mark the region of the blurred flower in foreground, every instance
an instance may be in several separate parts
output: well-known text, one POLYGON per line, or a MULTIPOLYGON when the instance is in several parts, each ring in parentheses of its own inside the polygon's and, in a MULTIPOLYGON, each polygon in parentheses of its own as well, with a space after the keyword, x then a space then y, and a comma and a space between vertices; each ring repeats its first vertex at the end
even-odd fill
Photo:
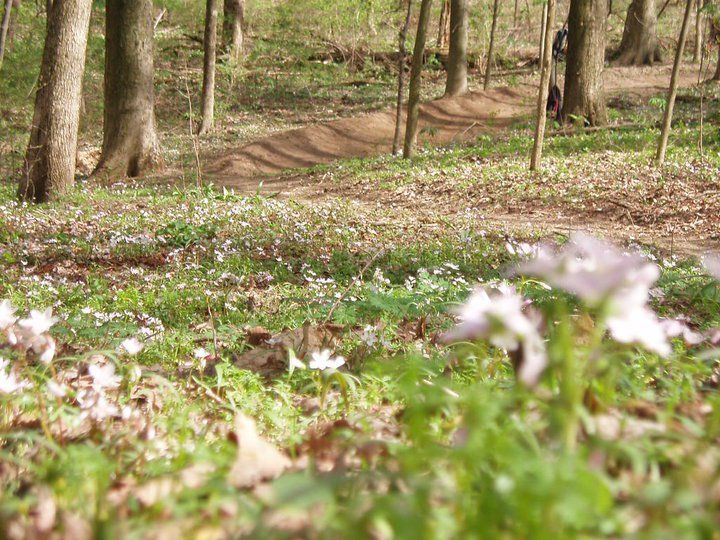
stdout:
POLYGON ((547 357, 544 342, 538 330, 539 322, 526 313, 527 302, 516 292, 515 288, 506 284, 502 284, 493 289, 477 288, 464 305, 458 310, 459 322, 455 329, 449 332, 444 339, 451 342, 470 340, 486 339, 493 345, 518 354, 512 356, 517 357, 518 380, 529 386, 535 385, 547 365, 547 357))
POLYGON ((31 387, 31 383, 29 381, 19 380, 14 372, 8 369, 9 364, 7 361, 0 357, 0 394, 12 394, 18 391, 31 387))
POLYGON ((33 336, 39 336, 49 331, 52 326, 57 322, 56 318, 52 316, 52 309, 49 308, 43 312, 36 310, 31 310, 28 318, 18 321, 18 325, 27 333, 33 336))
POLYGON ((3 300, 0 304, 0 330, 4 330, 15 324, 17 319, 14 315, 15 309, 8 300, 3 300))
POLYGON ((611 335, 617 342, 629 344, 634 343, 665 357, 672 351, 666 333, 656 315, 648 306, 651 288, 660 276, 659 268, 636 253, 622 252, 610 244, 583 234, 574 234, 566 245, 558 249, 543 245, 535 258, 519 266, 517 272, 542 278, 553 286, 564 290, 576 296, 590 307, 601 308, 611 335))
POLYGON ((138 354, 143 350, 144 346, 138 339, 134 338, 128 338, 123 341, 120 346, 123 349, 131 356, 134 356, 138 354))

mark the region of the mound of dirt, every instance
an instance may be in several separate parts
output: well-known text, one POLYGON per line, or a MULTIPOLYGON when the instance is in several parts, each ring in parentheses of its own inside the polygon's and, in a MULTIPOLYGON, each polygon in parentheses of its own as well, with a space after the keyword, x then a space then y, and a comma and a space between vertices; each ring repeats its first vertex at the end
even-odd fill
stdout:
MULTIPOLYGON (((255 191, 260 180, 270 178, 287 170, 305 168, 349 158, 360 158, 390 153, 395 123, 395 115, 392 109, 355 117, 351 117, 272 135, 211 158, 205 168, 215 183, 245 191, 255 191)), ((496 132, 509 126, 520 118, 532 114, 537 82, 529 79, 517 86, 497 88, 484 92, 474 92, 457 98, 442 98, 422 105, 420 120, 420 142, 442 146, 458 141, 475 139, 478 135, 496 132)), ((605 70, 605 92, 648 96, 667 89, 670 77, 670 66, 650 67, 614 67, 605 70)), ((688 86, 696 82, 696 74, 688 69, 682 72, 681 85, 688 86)), ((292 183, 272 182, 276 187, 293 188, 292 183)))

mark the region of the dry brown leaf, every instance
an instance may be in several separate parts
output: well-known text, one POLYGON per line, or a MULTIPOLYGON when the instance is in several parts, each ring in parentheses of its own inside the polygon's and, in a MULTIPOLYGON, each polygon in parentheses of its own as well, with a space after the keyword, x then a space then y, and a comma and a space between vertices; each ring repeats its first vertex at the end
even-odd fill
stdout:
POLYGON ((168 476, 155 479, 144 484, 135 489, 133 493, 140 503, 145 507, 149 507, 170 496, 181 492, 185 489, 196 489, 205 484, 210 473, 214 471, 214 467, 208 463, 198 463, 184 469, 176 476, 168 476))
POLYGON ((332 348, 339 333, 337 325, 327 325, 314 327, 310 326, 292 330, 286 330, 264 340, 262 344, 237 357, 235 361, 238 367, 268 375, 276 374, 287 369, 287 352, 290 348, 295 351, 299 358, 303 358, 306 354, 326 348, 332 348))
POLYGON ((258 434, 255 422, 250 418, 239 413, 235 420, 235 429, 234 434, 238 447, 236 459, 228 475, 228 484, 240 489, 250 488, 263 481, 270 480, 276 478, 291 465, 290 460, 276 448, 258 434))
POLYGON ((256 327, 249 328, 246 332, 246 337, 250 345, 257 346, 262 344, 271 338, 272 334, 266 329, 257 325, 256 327))
POLYGON ((93 532, 90 523, 78 515, 73 513, 63 512, 61 519, 62 527, 63 531, 60 537, 63 540, 89 540, 93 538, 93 532))
POLYGON ((51 491, 48 487, 42 486, 37 489, 37 502, 31 511, 31 515, 35 532, 41 535, 47 534, 54 528, 57 514, 57 507, 51 491))

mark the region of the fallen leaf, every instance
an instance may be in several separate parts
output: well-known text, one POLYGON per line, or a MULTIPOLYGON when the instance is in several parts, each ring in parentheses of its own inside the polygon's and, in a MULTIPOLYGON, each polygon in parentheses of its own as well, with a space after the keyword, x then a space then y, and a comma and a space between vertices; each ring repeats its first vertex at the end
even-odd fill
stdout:
POLYGON ((237 456, 228 476, 229 484, 239 489, 251 488, 260 482, 276 478, 291 465, 290 460, 276 448, 258 435, 255 421, 244 415, 238 414, 235 419, 235 425, 234 436, 238 446, 237 456))

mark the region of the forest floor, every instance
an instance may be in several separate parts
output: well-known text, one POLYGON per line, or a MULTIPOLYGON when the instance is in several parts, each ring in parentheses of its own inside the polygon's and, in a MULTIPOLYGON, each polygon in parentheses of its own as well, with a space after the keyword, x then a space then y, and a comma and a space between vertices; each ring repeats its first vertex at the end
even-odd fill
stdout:
MULTIPOLYGON (((378 211, 390 206, 410 220, 441 226, 452 216, 471 215, 486 227, 496 226, 513 235, 534 229, 545 235, 581 230, 624 241, 635 240, 655 245, 668 251, 695 255, 720 246, 716 220, 717 212, 708 207, 720 202, 706 181, 716 175, 713 166, 699 166, 698 176, 677 171, 659 175, 643 158, 628 168, 628 155, 611 140, 614 131, 630 142, 635 132, 649 127, 616 116, 606 138, 612 143, 600 157, 603 167, 598 167, 598 155, 587 152, 599 135, 575 130, 550 129, 550 148, 559 139, 575 139, 576 148, 571 140, 558 143, 567 146, 569 164, 549 157, 545 172, 534 176, 523 170, 529 154, 528 140, 509 142, 529 131, 535 96, 533 81, 527 77, 511 87, 507 86, 454 98, 442 98, 422 104, 419 143, 425 150, 426 167, 414 171, 396 167, 390 178, 382 179, 391 163, 386 158, 391 150, 395 119, 391 109, 326 122, 273 134, 206 158, 206 172, 215 183, 245 193, 261 192, 305 201, 339 198, 348 199, 378 211), (433 155, 454 162, 452 170, 432 170, 433 155), (462 145, 483 145, 494 154, 485 155, 462 145), (488 178, 488 168, 503 172, 488 178), (709 195, 701 203, 699 193, 709 195), (363 168, 373 172, 364 176, 363 168)), ((612 105, 627 109, 644 104, 666 91, 670 75, 670 65, 606 69, 605 86, 612 105)), ((681 72, 681 86, 688 89, 697 83, 697 72, 690 65, 681 72)))
MULTIPOLYGON (((720 497, 720 286, 695 255, 720 241, 720 85, 698 85, 688 64, 678 100, 666 167, 652 165, 670 68, 608 70, 608 112, 613 129, 565 133, 550 125, 541 172, 527 170, 532 140, 532 84, 515 73, 499 78, 492 93, 427 103, 421 144, 413 161, 392 157, 388 147, 395 79, 394 65, 368 63, 361 69, 317 56, 326 44, 287 36, 304 9, 279 19, 274 35, 264 32, 237 73, 221 65, 216 130, 199 140, 192 135, 193 102, 202 74, 200 3, 188 3, 187 18, 195 17, 194 35, 176 21, 159 27, 156 93, 159 130, 168 168, 154 178, 89 180, 102 140, 102 30, 91 32, 77 183, 61 201, 29 206, 16 201, 15 186, 27 141, 35 79, 44 22, 27 9, 23 37, 5 63, 0 102, 0 499, 0 538, 406 538, 521 537, 564 538, 715 538, 720 497), (632 267, 604 307, 579 298, 541 276, 516 274, 542 241, 571 242, 567 233, 580 229, 620 239, 623 251, 642 254, 643 268, 632 267), (546 343, 549 367, 535 390, 516 383, 516 357, 482 339, 448 346, 442 337, 458 323, 458 309, 479 285, 492 294, 515 286, 529 321, 546 343), (648 293, 647 306, 675 331, 670 355, 659 355, 647 330, 637 347, 606 331, 611 300, 635 314, 627 288, 648 293), (346 363, 336 370, 310 364, 340 354, 346 363), (28 325, 51 328, 29 344, 28 325), (661 277, 648 284, 648 268, 661 277), (295 354, 308 368, 290 362, 295 354)), ((445 72, 431 62, 423 86, 427 96, 441 95, 445 72)), ((603 284, 614 270, 590 253, 591 281, 603 284)), ((514 55, 500 65, 508 70, 531 69, 514 55)), ((602 249, 612 266, 621 252, 602 249)))

